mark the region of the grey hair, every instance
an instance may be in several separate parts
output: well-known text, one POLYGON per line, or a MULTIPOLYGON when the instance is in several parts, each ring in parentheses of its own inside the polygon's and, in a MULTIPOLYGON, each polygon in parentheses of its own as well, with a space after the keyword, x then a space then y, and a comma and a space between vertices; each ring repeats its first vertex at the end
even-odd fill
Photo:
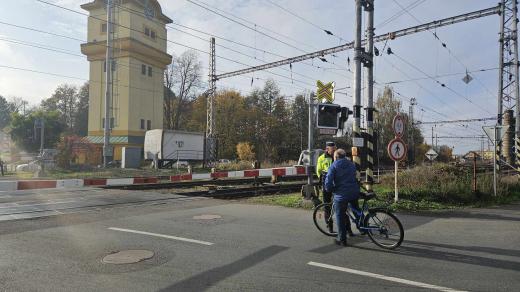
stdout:
POLYGON ((342 159, 346 157, 346 153, 345 150, 340 148, 335 151, 334 156, 335 160, 340 159, 342 159))

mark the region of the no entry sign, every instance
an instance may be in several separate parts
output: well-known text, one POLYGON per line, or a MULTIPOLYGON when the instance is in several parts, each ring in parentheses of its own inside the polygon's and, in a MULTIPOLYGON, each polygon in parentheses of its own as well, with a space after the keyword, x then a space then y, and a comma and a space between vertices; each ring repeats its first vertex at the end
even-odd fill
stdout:
POLYGON ((391 140, 389 144, 388 145, 387 150, 390 158, 395 161, 399 161, 403 160, 406 156, 407 150, 407 148, 404 142, 399 138, 394 138, 396 139, 391 140))
POLYGON ((400 115, 398 114, 394 117, 393 122, 393 129, 395 136, 400 137, 404 134, 405 128, 405 123, 403 117, 400 115))

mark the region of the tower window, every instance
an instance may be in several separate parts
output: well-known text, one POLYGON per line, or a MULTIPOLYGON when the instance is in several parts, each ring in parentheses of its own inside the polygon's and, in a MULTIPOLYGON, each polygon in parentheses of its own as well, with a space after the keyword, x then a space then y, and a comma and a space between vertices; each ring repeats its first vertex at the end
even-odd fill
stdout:
POLYGON ((147 130, 151 130, 151 120, 147 120, 147 130))
MULTIPOLYGON (((110 129, 113 129, 114 127, 114 118, 110 118, 110 129)), ((104 130, 105 126, 105 118, 102 118, 102 127, 104 130)))
POLYGON ((152 74, 152 67, 150 66, 148 66, 148 76, 150 76, 151 78, 152 74))
POLYGON ((146 69, 147 71, 146 65, 142 64, 141 70, 142 69, 141 71, 142 75, 146 75, 146 69))
POLYGON ((144 130, 145 128, 145 120, 144 119, 140 119, 140 129, 144 130))
POLYGON ((150 34, 150 37, 155 40, 156 38, 156 32, 152 30, 150 34))
POLYGON ((144 33, 146 36, 150 36, 150 29, 146 27, 144 31, 144 33))
POLYGON ((102 23, 101 26, 101 31, 102 33, 106 33, 107 31, 107 23, 102 23))

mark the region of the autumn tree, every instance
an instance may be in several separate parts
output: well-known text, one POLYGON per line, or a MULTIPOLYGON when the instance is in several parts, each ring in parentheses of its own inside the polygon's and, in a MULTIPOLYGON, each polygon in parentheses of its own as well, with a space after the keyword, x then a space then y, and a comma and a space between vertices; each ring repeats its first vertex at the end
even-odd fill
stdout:
POLYGON ((255 159, 254 146, 253 146, 248 142, 241 142, 236 145, 236 152, 239 160, 244 161, 252 161, 255 159))
POLYGON ((182 119, 185 115, 191 102, 195 99, 197 91, 201 89, 202 85, 202 81, 201 64, 195 51, 187 51, 178 57, 174 57, 172 64, 168 66, 164 76, 165 90, 164 106, 165 110, 164 115, 165 125, 167 129, 181 129, 186 126, 182 124, 182 119))
POLYGON ((392 126, 394 117, 399 113, 404 118, 407 128, 402 138, 407 145, 410 145, 409 140, 409 130, 411 126, 411 132, 414 137, 414 145, 413 145, 416 155, 420 150, 419 145, 423 144, 424 139, 419 128, 415 125, 412 125, 408 118, 408 114, 403 111, 400 99, 393 94, 393 88, 386 86, 377 99, 375 105, 377 111, 375 123, 375 133, 378 138, 377 145, 379 154, 380 162, 384 164, 389 164, 391 161, 386 151, 386 146, 395 136, 392 126))

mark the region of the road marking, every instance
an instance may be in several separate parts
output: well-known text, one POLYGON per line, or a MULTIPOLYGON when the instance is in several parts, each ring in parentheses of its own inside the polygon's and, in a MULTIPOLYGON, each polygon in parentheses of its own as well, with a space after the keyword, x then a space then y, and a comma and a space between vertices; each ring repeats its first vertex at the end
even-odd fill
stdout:
POLYGON ((186 238, 167 235, 161 234, 153 233, 142 231, 127 229, 112 227, 107 228, 111 230, 118 231, 132 233, 146 235, 164 238, 181 241, 200 244, 203 245, 209 245, 207 246, 213 245, 213 243, 209 242, 192 239, 186 238))
POLYGON ((310 261, 308 265, 340 271, 353 274, 375 278, 383 280, 395 282, 408 285, 429 289, 447 292, 466 292, 463 290, 458 290, 445 287, 428 284, 399 278, 387 276, 382 275, 373 273, 336 266, 314 262, 310 261))

